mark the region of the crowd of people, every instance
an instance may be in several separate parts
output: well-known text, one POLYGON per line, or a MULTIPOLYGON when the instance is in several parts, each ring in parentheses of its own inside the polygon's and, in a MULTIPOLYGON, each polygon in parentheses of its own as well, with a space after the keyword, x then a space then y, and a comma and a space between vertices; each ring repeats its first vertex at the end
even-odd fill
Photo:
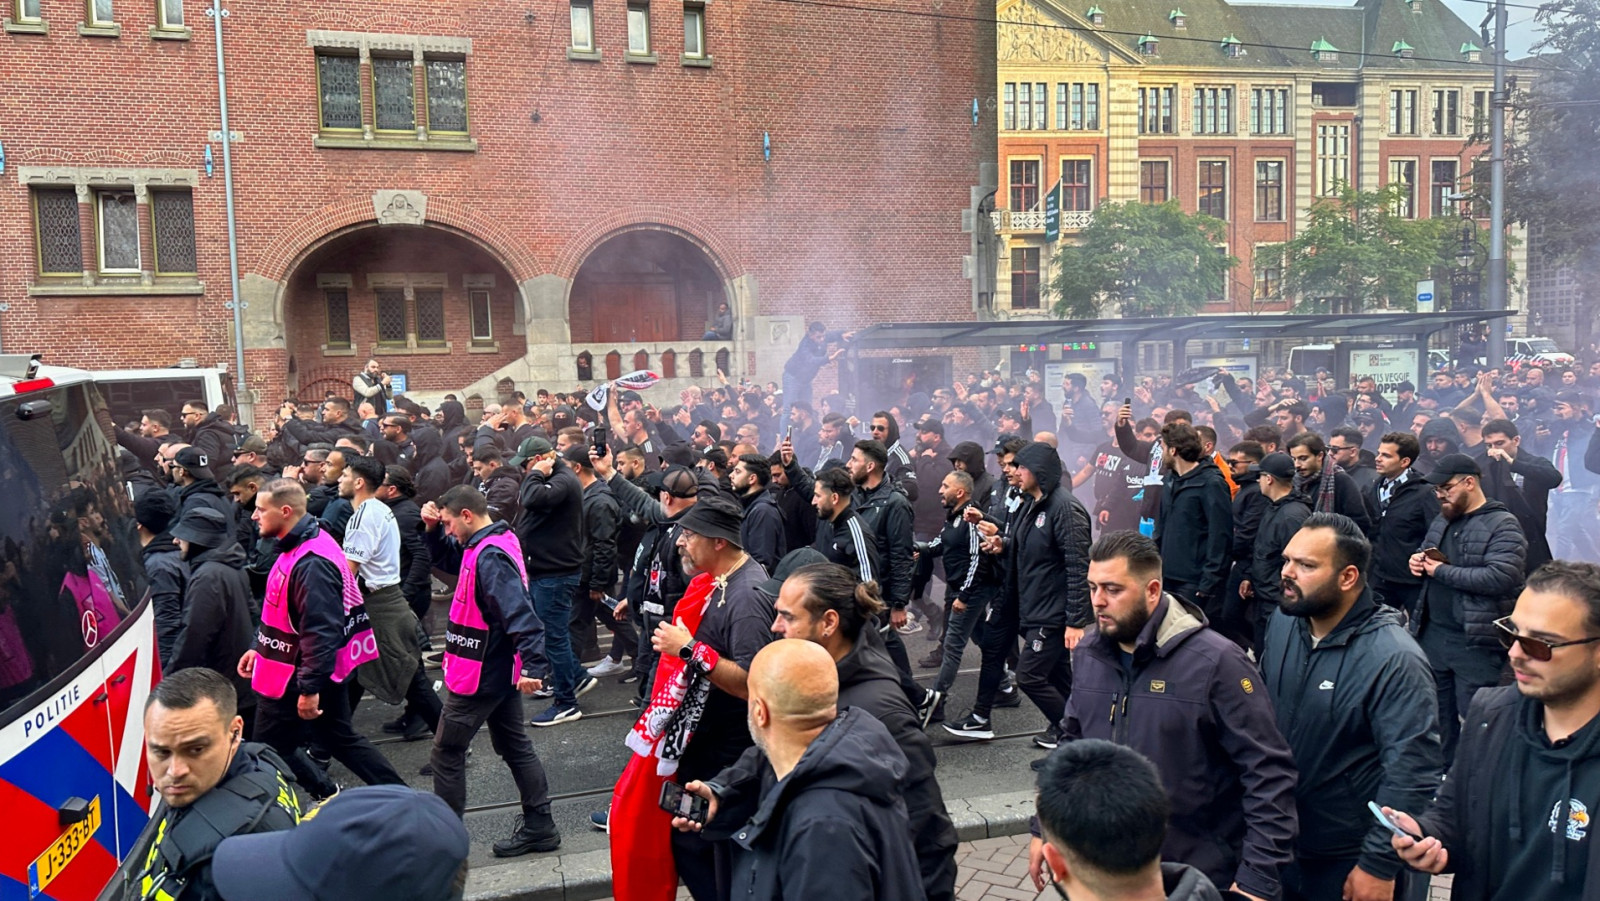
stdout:
MULTIPOLYGON (((593 824, 611 832, 619 897, 670 898, 680 878, 695 898, 798 897, 815 889, 860 898, 955 898, 955 833, 935 776, 934 741, 994 741, 993 708, 1029 702, 1043 714, 1034 877, 1074 900, 1154 897, 1367 900, 1421 897, 1430 874, 1453 871, 1455 898, 1584 899, 1600 894, 1590 815, 1600 802, 1600 446, 1591 398, 1600 393, 1600 360, 1580 369, 1441 369, 1424 388, 1266 369, 1253 381, 1213 369, 1144 377, 1066 375, 1057 396, 1038 374, 973 373, 947 386, 911 384, 876 411, 810 387, 851 335, 811 328, 779 383, 687 387, 667 406, 636 390, 512 393, 471 412, 452 395, 433 412, 391 391, 378 361, 314 407, 287 399, 261 435, 236 426, 231 411, 187 403, 180 430, 158 409, 118 432, 151 582, 163 670, 196 683, 154 695, 146 718, 201 707, 219 721, 210 786, 162 789, 159 729, 151 728, 151 770, 175 817, 236 776, 267 773, 320 799, 334 793, 330 759, 373 786, 404 781, 350 718, 365 693, 404 708, 384 731, 431 744, 433 791, 458 818, 465 809, 467 744, 485 725, 520 794, 521 814, 496 856, 558 849, 545 770, 524 726, 553 728, 583 717, 582 696, 606 677, 635 685, 640 719, 625 739, 638 756, 593 824), (970 709, 944 709, 970 642, 980 665, 970 709), (655 802, 668 780, 706 809, 674 817, 655 802), (440 698, 426 672, 438 664, 448 691, 440 698)), ((152 852, 145 879, 179 875, 170 859, 152 852)), ((300 817, 281 803, 273 829, 300 817)))

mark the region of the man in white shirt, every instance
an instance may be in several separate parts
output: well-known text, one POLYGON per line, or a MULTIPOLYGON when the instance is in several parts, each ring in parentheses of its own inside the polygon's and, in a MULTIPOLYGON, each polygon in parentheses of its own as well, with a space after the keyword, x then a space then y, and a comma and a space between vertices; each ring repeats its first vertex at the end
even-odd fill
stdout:
POLYGON ((397 522, 389 506, 375 495, 384 482, 385 468, 375 457, 350 455, 338 484, 340 496, 349 499, 354 509, 345 529, 343 548, 348 562, 360 585, 364 606, 378 644, 379 658, 357 668, 352 705, 364 688, 389 704, 410 701, 410 709, 423 712, 407 722, 403 736, 408 742, 429 737, 436 727, 442 703, 423 675, 416 617, 401 589, 402 573, 400 562, 401 541, 397 522))

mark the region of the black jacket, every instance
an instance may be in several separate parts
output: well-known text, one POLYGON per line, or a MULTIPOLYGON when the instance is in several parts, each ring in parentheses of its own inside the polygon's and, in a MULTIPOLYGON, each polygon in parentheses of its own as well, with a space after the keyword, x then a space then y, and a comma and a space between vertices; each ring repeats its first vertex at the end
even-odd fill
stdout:
POLYGON ((173 647, 181 630, 184 617, 184 590, 189 574, 187 565, 181 560, 177 546, 168 532, 156 536, 141 549, 141 558, 147 577, 157 633, 158 654, 164 671, 173 672, 170 663, 173 647))
MULTIPOLYGON (((490 516, 514 526, 521 511, 520 490, 523 474, 510 466, 502 465, 492 471, 487 479, 483 480, 480 489, 487 499, 490 516)), ((473 485, 479 484, 473 476, 473 485)))
POLYGON ((681 564, 681 556, 676 544, 680 531, 676 522, 682 517, 668 517, 653 496, 619 475, 615 475, 607 482, 622 511, 650 524, 630 562, 624 595, 635 612, 669 618, 686 589, 689 579, 681 564))
MULTIPOLYGON (((912 453, 912 460, 919 486, 919 493, 913 501, 914 521, 914 530, 917 536, 929 536, 938 532, 942 526, 945 511, 939 493, 939 488, 945 476, 954 469, 949 456, 949 447, 942 440, 930 447, 919 446, 912 453)), ((971 472, 975 480, 982 472, 971 472)))
MULTIPOLYGON (((1555 850, 1563 844, 1567 855, 1587 845, 1586 878, 1578 896, 1587 899, 1600 896, 1600 842, 1594 841, 1593 805, 1590 809, 1589 834, 1583 843, 1572 842, 1552 832, 1545 818, 1522 823, 1516 777, 1529 767, 1547 768, 1560 766, 1528 746, 1534 742, 1527 724, 1542 719, 1542 704, 1521 696, 1516 686, 1481 688, 1466 712, 1454 761, 1432 805, 1416 819, 1424 835, 1438 838, 1449 853, 1447 870, 1454 874, 1451 901, 1489 901, 1506 880, 1496 852, 1508 841, 1536 843, 1555 850), (1511 811, 1512 819, 1508 821, 1504 811, 1511 811)), ((1595 723, 1591 722, 1584 731, 1589 732, 1591 761, 1595 723)))
MULTIPOLYGON (((306 554, 292 568, 286 590, 289 620, 298 635, 295 654, 296 682, 291 690, 303 695, 315 695, 334 688, 332 677, 337 657, 345 643, 343 593, 343 575, 338 564, 315 554, 306 554)), ((283 537, 276 540, 279 554, 286 554, 323 529, 321 521, 307 514, 283 537)))
POLYGON ((1260 490, 1258 472, 1248 471, 1236 477, 1238 488, 1231 501, 1233 534, 1230 557, 1234 562, 1249 566, 1253 557, 1255 542, 1262 516, 1269 502, 1260 490))
POLYGON ((1161 550, 1164 576, 1170 580, 1194 586, 1194 590, 1208 600, 1221 598, 1226 583, 1233 536, 1232 497, 1227 482, 1210 458, 1203 458, 1187 474, 1179 475, 1174 468, 1166 473, 1153 537, 1161 550))
POLYGON ((297 452, 303 454, 306 447, 314 443, 325 443, 335 446, 339 439, 363 433, 359 423, 346 420, 336 423, 325 423, 297 417, 293 417, 285 421, 281 433, 291 439, 297 447, 297 452))
POLYGON ((1032 471, 1045 493, 1029 503, 1027 497, 1004 542, 1011 569, 1007 582, 1013 599, 1018 604, 1019 626, 1024 630, 1038 628, 1085 627, 1093 621, 1087 582, 1088 554, 1092 539, 1088 512, 1069 489, 1060 486, 1061 463, 1054 449, 1045 444, 1030 443, 1017 452, 1016 462, 1032 471))
POLYGON ((1290 863, 1296 834, 1295 771, 1291 752, 1277 726, 1270 701, 1257 672, 1240 647, 1208 627, 1200 608, 1165 594, 1136 641, 1130 669, 1125 670, 1119 646, 1093 628, 1072 653, 1073 683, 1062 725, 1062 739, 1099 738, 1125 745, 1150 758, 1160 773, 1173 807, 1161 858, 1197 867, 1219 886, 1235 883, 1256 897, 1278 897, 1281 868, 1290 863))
POLYGON ((402 575, 402 590, 414 613, 421 617, 430 610, 432 602, 432 556, 423 538, 424 526, 417 503, 412 498, 400 498, 386 502, 394 515, 401 539, 400 564, 402 575))
POLYGON ((1269 610, 1281 604, 1283 598, 1281 584, 1282 554, 1288 542, 1310 515, 1310 509, 1304 498, 1292 493, 1274 503, 1263 495, 1264 507, 1258 527, 1252 552, 1250 577, 1253 595, 1258 605, 1264 605, 1269 610))
POLYGON ((1299 859, 1356 859, 1368 874, 1390 880, 1403 867, 1390 844, 1391 833, 1370 815, 1367 801, 1405 811, 1420 810, 1437 790, 1444 767, 1433 677, 1426 657, 1406 631, 1399 611, 1375 603, 1369 588, 1331 632, 1313 646, 1309 619, 1273 612, 1260 659, 1262 677, 1276 712, 1278 725, 1293 751, 1299 776, 1295 792, 1300 828, 1296 854, 1299 859))
POLYGON ((606 482, 596 479, 583 490, 583 515, 588 550, 580 572, 579 593, 581 597, 592 589, 610 594, 617 580, 617 537, 621 515, 619 506, 606 482))
POLYGON ((1411 574, 1408 563, 1411 555, 1423 547, 1423 540, 1433 522, 1439 515, 1440 505, 1432 486, 1416 470, 1411 470, 1408 480, 1393 489, 1387 506, 1379 501, 1383 480, 1374 486, 1369 498, 1376 515, 1370 536, 1373 554, 1372 571, 1376 580, 1395 585, 1419 585, 1422 578, 1411 574))
MULTIPOLYGON (((535 612, 525 582, 510 557, 499 548, 489 548, 480 553, 476 563, 474 600, 488 625, 487 643, 476 696, 488 696, 515 691, 513 672, 514 654, 521 654, 521 676, 544 678, 550 667, 544 651, 544 625, 535 612)), ((424 532, 426 544, 436 567, 449 574, 459 574, 466 547, 474 546, 488 536, 510 530, 505 524, 496 522, 475 533, 464 546, 438 526, 424 532)))
POLYGON ((879 578, 884 600, 892 608, 903 608, 911 599, 911 586, 914 573, 914 515, 910 501, 885 477, 875 489, 856 488, 851 507, 860 518, 864 526, 874 534, 883 565, 879 578))
POLYGON ((188 442, 207 457, 208 464, 217 481, 225 480, 232 467, 233 452, 240 438, 237 428, 219 417, 214 413, 208 413, 189 433, 188 442))
POLYGON ((943 529, 927 552, 938 552, 943 563, 948 599, 990 599, 999 583, 995 570, 997 556, 983 553, 980 548, 981 538, 979 531, 964 519, 964 511, 973 504, 969 502, 947 512, 943 529))
POLYGON ((769 573, 775 570, 778 563, 787 551, 784 521, 773 493, 766 488, 755 493, 737 496, 745 512, 740 527, 742 549, 761 564, 769 573))
POLYGON ((780 782, 759 749, 752 747, 738 763, 712 781, 719 800, 719 814, 705 830, 708 837, 733 839, 732 898, 770 901, 921 901, 925 896, 901 792, 907 761, 884 725, 865 711, 846 709, 814 739, 795 768, 780 782), (760 773, 758 780, 742 774, 760 773))
POLYGON ((1503 659, 1505 655, 1494 621, 1509 614, 1523 586, 1526 542, 1519 524, 1502 503, 1487 501, 1477 509, 1451 522, 1441 515, 1434 519, 1421 547, 1438 547, 1449 562, 1436 568, 1432 576, 1424 579, 1417 614, 1410 619, 1412 633, 1419 636, 1428 625, 1430 604, 1449 603, 1471 646, 1493 651, 1503 659))
POLYGON ((857 514, 856 508, 852 504, 830 521, 819 521, 814 547, 832 562, 848 568, 864 582, 883 579, 883 566, 876 537, 857 514))
POLYGON ((199 550, 187 562, 190 574, 185 593, 182 625, 169 661, 163 661, 166 673, 196 666, 207 667, 220 673, 234 683, 241 706, 253 706, 256 697, 247 680, 237 674, 237 662, 252 646, 255 627, 249 578, 244 568, 247 555, 235 542, 223 547, 199 550))
POLYGON ((1561 485, 1563 479, 1559 470, 1548 460, 1521 449, 1510 464, 1490 458, 1482 447, 1474 456, 1484 474, 1481 483, 1486 496, 1505 504, 1522 526, 1528 545, 1524 571, 1529 574, 1553 558, 1546 536, 1549 492, 1561 485))
POLYGON ((532 468, 526 472, 518 491, 522 511, 515 528, 523 549, 530 580, 543 576, 576 574, 580 572, 585 555, 583 522, 582 485, 564 461, 557 459, 549 477, 532 468))
POLYGON ((225 522, 232 522, 234 505, 229 495, 221 489, 216 481, 209 479, 201 479, 177 489, 177 498, 179 510, 178 517, 175 522, 191 510, 208 507, 221 513, 225 522))

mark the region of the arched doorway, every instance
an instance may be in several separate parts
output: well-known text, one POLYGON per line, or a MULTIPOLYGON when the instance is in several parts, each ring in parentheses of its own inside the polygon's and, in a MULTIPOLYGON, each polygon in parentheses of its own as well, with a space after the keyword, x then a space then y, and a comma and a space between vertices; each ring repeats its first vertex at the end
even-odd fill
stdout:
POLYGON ((703 249, 684 237, 660 229, 639 229, 611 237, 594 250, 579 269, 572 286, 569 308, 573 343, 593 342, 629 344, 701 339, 726 296, 722 278, 703 249))
POLYGON ((320 398, 325 390, 348 396, 350 379, 369 357, 376 357, 389 373, 404 374, 409 393, 432 394, 455 391, 523 356, 526 348, 518 283, 497 256, 475 240, 447 228, 372 226, 355 227, 326 239, 300 261, 287 280, 284 297, 284 325, 291 372, 287 389, 303 398, 320 398))

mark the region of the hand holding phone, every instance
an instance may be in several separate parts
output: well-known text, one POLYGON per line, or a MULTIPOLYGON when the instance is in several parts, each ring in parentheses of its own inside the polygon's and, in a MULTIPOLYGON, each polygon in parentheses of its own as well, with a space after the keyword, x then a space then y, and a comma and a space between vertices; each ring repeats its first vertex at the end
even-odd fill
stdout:
POLYGON ((1397 837, 1408 838, 1419 843, 1424 837, 1414 833, 1402 827, 1393 818, 1389 817, 1375 801, 1368 801, 1368 808, 1379 822, 1397 837))
POLYGON ((1431 547, 1423 550, 1422 554, 1424 558, 1443 564, 1447 564, 1448 562, 1446 557, 1440 549, 1436 547, 1431 547))
MULTIPOLYGON (((698 831, 711 817, 711 801, 700 793, 686 790, 684 785, 672 781, 663 783, 658 806, 674 816, 674 825, 684 831, 698 831), (678 820, 687 821, 682 825, 678 825, 678 820)), ((703 790, 701 783, 696 782, 691 784, 703 790)))

